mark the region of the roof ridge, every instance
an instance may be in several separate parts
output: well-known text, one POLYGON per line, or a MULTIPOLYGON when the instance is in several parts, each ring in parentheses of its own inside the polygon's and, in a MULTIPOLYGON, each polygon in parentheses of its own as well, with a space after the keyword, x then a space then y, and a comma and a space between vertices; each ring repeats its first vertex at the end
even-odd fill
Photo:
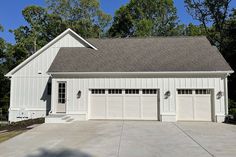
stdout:
POLYGON ((86 40, 109 40, 120 39, 124 40, 125 38, 125 40, 132 39, 158 39, 173 38, 207 38, 207 37, 202 35, 200 36, 157 36, 141 37, 112 37, 96 38, 86 38, 86 40))

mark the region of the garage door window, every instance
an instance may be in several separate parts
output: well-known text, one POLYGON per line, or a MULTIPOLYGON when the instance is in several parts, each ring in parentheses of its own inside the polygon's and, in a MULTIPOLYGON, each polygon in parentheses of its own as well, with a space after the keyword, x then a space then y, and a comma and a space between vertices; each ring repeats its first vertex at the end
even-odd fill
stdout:
POLYGON ((137 89, 126 89, 125 92, 125 94, 139 94, 139 90, 137 89))
POLYGON ((105 94, 105 89, 92 89, 91 92, 93 94, 105 94))
POLYGON ((122 94, 122 89, 109 89, 108 92, 108 94, 122 94))
POLYGON ((178 94, 182 95, 183 94, 192 94, 192 90, 178 90, 178 94))
POLYGON ((157 90, 155 89, 143 89, 142 92, 142 94, 157 94, 157 90))
POLYGON ((211 91, 206 89, 197 89, 199 90, 195 90, 195 93, 199 95, 207 94, 211 94, 211 91))

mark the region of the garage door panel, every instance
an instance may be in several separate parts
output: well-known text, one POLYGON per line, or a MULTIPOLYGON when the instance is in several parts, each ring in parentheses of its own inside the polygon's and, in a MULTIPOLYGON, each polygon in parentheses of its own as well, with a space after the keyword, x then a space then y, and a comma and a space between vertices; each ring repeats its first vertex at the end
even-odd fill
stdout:
POLYGON ((157 113, 158 115, 157 106, 157 97, 156 95, 154 96, 148 96, 142 97, 142 101, 143 115, 142 114, 143 118, 144 119, 157 120, 157 113))
POLYGON ((108 103, 107 107, 107 111, 108 117, 106 118, 113 119, 122 119, 123 115, 123 97, 121 96, 110 96, 108 97, 107 98, 107 103, 108 103))
POLYGON ((93 96, 91 99, 91 117, 93 117, 95 119, 104 119, 106 118, 105 114, 106 116, 106 98, 102 96, 93 96))
POLYGON ((91 90, 90 107, 90 118, 93 119, 125 119, 130 120, 128 119, 137 120, 157 120, 158 115, 157 106, 157 100, 158 95, 157 94, 157 90, 153 89, 147 89, 143 90, 135 89, 93 89, 91 90))
POLYGON ((195 120, 204 121, 211 121, 211 97, 209 96, 196 96, 195 101, 195 120))
POLYGON ((191 96, 179 96, 178 101, 179 104, 178 109, 178 120, 194 120, 193 106, 194 100, 192 99, 195 99, 191 96))
POLYGON ((177 116, 178 120, 186 120, 205 121, 212 121, 212 113, 211 94, 211 90, 207 89, 194 89, 196 90, 188 89, 184 89, 182 90, 178 90, 178 102, 177 107, 178 111, 177 112, 177 116))
POLYGON ((140 97, 138 96, 127 96, 125 97, 124 110, 124 119, 141 119, 141 110, 140 97))

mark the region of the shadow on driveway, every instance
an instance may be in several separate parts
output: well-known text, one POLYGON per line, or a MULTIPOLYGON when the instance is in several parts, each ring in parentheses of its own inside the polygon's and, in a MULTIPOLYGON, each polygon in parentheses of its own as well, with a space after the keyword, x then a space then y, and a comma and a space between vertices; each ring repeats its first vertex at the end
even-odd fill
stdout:
POLYGON ((45 149, 41 149, 39 153, 40 154, 34 155, 30 155, 27 157, 91 157, 91 156, 87 154, 77 150, 73 150, 67 149, 55 151, 45 149))

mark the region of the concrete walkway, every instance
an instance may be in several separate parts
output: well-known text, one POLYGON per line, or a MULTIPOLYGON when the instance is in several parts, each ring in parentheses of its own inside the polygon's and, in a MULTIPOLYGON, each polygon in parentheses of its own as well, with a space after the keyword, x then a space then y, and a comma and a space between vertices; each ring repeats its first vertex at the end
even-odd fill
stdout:
POLYGON ((1 157, 209 157, 213 156, 220 157, 236 157, 236 125, 231 125, 212 123, 194 122, 164 123, 153 121, 86 121, 84 122, 75 122, 71 124, 43 124, 27 132, 0 144, 1 157))

